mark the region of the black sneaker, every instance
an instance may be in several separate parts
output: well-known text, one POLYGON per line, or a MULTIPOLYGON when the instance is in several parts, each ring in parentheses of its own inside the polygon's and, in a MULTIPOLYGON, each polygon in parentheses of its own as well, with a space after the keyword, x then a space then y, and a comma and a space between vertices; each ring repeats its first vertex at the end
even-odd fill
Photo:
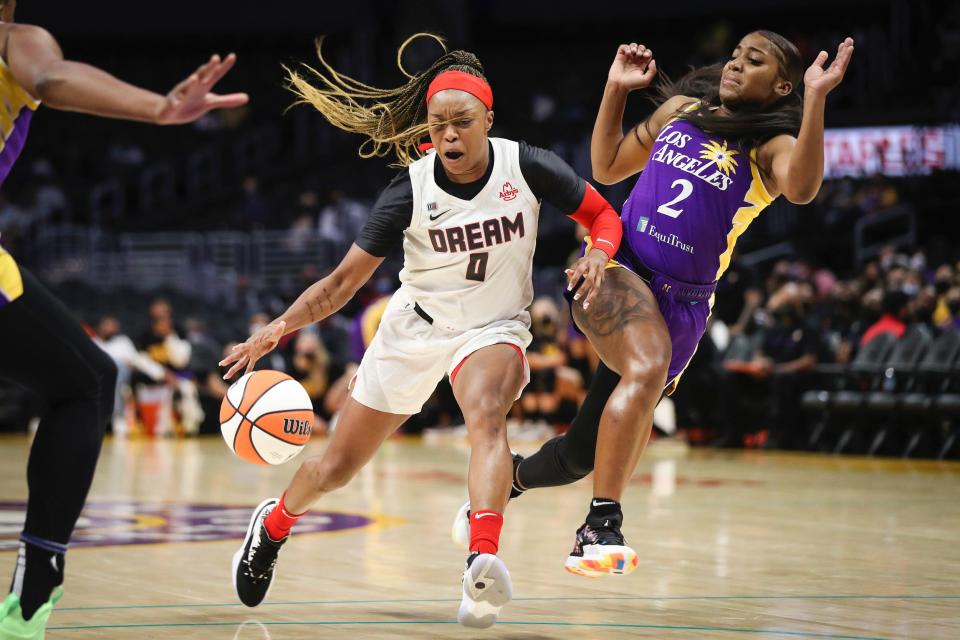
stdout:
POLYGON ((278 552, 289 536, 277 541, 270 539, 262 522, 279 501, 275 498, 270 498, 259 504, 253 512, 243 544, 234 555, 232 564, 234 587, 240 601, 248 607, 256 607, 266 598, 272 584, 278 552))
POLYGON ((513 464, 511 489, 510 500, 520 496, 527 488, 520 486, 518 479, 517 471, 520 464, 524 459, 524 456, 511 451, 513 464))
POLYGON ((638 557, 635 551, 626 545, 620 529, 622 522, 622 514, 616 514, 600 522, 588 522, 581 526, 576 533, 576 542, 565 564, 565 568, 568 572, 589 577, 598 577, 611 574, 622 575, 631 573, 638 566, 638 557))
MULTIPOLYGON (((461 506, 456 515, 452 525, 451 534, 452 539, 455 545, 463 549, 468 549, 470 540, 470 502, 468 500, 461 506)), ((526 489, 519 488, 516 480, 517 468, 524 457, 519 454, 511 452, 513 461, 513 472, 510 499, 517 497, 523 493, 526 489)))

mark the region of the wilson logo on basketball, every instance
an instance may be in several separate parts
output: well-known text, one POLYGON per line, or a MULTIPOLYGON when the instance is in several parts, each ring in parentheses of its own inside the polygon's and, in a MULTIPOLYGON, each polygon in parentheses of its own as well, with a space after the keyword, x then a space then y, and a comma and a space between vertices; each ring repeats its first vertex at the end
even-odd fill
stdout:
POLYGON ((288 434, 305 435, 310 435, 312 432, 312 428, 309 421, 290 418, 283 418, 283 431, 288 434))
POLYGON ((505 201, 510 201, 516 198, 519 192, 519 189, 513 187, 510 182, 505 182, 499 195, 500 198, 505 201))

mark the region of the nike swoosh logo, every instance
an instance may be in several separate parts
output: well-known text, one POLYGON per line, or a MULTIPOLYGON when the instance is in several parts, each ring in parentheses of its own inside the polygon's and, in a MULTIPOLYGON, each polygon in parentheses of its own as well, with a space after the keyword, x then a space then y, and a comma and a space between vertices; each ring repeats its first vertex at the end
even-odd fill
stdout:
POLYGON ((474 515, 475 519, 479 519, 483 517, 492 517, 496 515, 497 514, 486 512, 488 513, 478 513, 474 515))
POLYGON ((615 505, 617 503, 613 502, 594 502, 593 501, 592 506, 594 506, 615 505))
POLYGON ((440 217, 444 215, 450 211, 450 209, 448 209, 436 215, 429 215, 429 219, 430 221, 434 221, 440 217))

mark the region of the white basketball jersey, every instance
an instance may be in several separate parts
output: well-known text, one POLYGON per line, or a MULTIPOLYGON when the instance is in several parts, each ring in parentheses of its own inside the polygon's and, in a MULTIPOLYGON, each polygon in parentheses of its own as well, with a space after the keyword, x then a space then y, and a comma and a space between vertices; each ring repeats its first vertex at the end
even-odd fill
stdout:
POLYGON ((540 204, 521 174, 518 142, 497 138, 489 138, 493 148, 493 168, 488 182, 477 196, 470 200, 463 200, 445 192, 434 181, 435 152, 429 153, 409 166, 413 197, 413 211, 410 225, 404 232, 403 248, 405 257, 404 267, 400 274, 401 288, 441 325, 462 329, 476 328, 497 320, 517 318, 529 324, 528 308, 533 298, 532 269, 540 204))

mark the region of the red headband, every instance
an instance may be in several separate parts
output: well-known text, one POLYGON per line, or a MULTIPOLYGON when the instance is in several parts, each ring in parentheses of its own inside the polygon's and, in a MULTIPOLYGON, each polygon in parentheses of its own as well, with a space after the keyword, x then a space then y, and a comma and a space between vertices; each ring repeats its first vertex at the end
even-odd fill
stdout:
POLYGON ((462 71, 452 70, 437 75, 429 85, 427 93, 427 102, 439 91, 454 89, 466 92, 476 97, 484 104, 487 109, 491 109, 493 104, 493 96, 491 87, 484 79, 462 71))

